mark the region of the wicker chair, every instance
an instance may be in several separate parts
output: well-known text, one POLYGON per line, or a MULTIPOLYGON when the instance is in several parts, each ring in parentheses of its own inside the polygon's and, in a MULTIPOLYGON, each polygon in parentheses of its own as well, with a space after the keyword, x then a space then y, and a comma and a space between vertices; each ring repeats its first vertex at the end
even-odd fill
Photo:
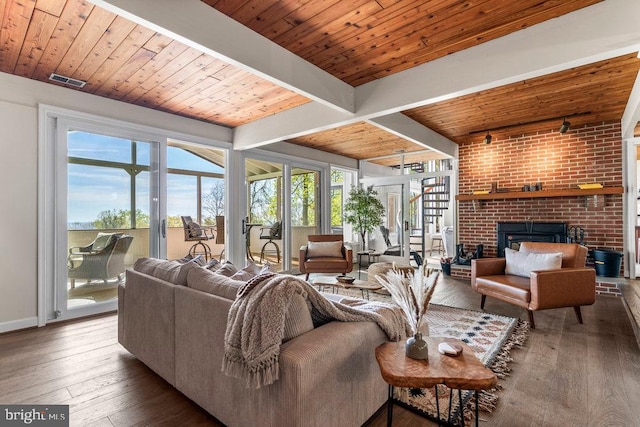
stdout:
POLYGON ((86 279, 88 283, 96 279, 101 279, 106 284, 108 279, 116 277, 122 281, 122 276, 125 271, 125 256, 133 240, 132 236, 119 233, 99 233, 94 242, 86 246, 69 248, 69 262, 68 277, 70 280, 72 289, 75 288, 75 279, 86 279))

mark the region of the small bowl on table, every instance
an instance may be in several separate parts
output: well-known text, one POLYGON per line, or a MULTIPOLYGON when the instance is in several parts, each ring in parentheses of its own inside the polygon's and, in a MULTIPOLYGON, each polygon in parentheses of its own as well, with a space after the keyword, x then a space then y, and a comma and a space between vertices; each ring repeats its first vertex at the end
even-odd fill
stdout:
POLYGON ((355 281, 355 277, 346 275, 338 275, 337 277, 336 275, 336 280, 341 283, 346 284, 351 284, 355 281))

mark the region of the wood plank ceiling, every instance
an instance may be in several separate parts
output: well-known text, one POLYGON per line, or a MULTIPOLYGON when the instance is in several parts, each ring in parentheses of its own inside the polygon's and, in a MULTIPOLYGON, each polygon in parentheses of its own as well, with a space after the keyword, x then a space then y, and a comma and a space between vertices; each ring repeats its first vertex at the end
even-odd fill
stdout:
MULTIPOLYGON (((309 99, 83 0, 0 0, 0 71, 50 83, 49 76, 55 73, 88 82, 81 91, 170 113, 231 127, 243 125, 307 103, 309 99)), ((349 84, 355 86, 379 79, 594 4, 601 0, 525 0, 515 1, 493 0, 464 1, 456 0, 202 0, 212 7, 349 84)), ((542 118, 553 118, 553 129, 561 123, 557 117, 581 114, 570 119, 575 125, 610 120, 620 120, 640 65, 634 54, 620 57, 406 111, 408 116, 457 143, 463 143, 486 129, 503 135, 526 133, 540 126, 527 123, 542 118)), ((363 122, 293 139, 293 143, 358 159, 389 155, 399 151, 422 152, 423 148, 368 123, 363 122)), ((412 156, 413 160, 434 158, 433 152, 412 156)))

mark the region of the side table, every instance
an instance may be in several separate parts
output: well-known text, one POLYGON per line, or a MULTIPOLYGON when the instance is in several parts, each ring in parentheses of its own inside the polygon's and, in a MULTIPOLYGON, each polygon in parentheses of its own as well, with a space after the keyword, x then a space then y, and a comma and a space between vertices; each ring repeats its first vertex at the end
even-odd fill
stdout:
MULTIPOLYGON (((389 385, 387 408, 387 425, 392 426, 393 391, 394 387, 419 388, 435 388, 437 420, 440 424, 440 412, 436 385, 443 384, 451 389, 459 389, 459 397, 462 390, 474 390, 476 399, 475 414, 475 425, 478 426, 478 390, 493 388, 497 382, 497 377, 493 372, 484 366, 469 347, 461 341, 453 338, 435 337, 427 337, 429 360, 418 360, 407 357, 405 353, 405 341, 383 343, 375 349, 375 355, 383 378, 389 385), (462 355, 452 357, 443 355, 438 352, 438 344, 444 341, 461 345, 463 349, 462 355)), ((461 425, 464 425, 463 408, 460 407, 461 425)))
POLYGON ((367 266, 377 261, 382 254, 381 252, 369 251, 357 251, 358 263, 358 280, 361 276, 361 271, 363 264, 363 259, 366 255, 367 259, 367 266))

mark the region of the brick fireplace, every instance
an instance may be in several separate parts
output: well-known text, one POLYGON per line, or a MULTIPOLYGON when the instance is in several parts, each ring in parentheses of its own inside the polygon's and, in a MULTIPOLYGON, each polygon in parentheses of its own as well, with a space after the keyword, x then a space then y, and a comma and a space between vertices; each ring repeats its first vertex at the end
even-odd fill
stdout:
MULTIPOLYGON (((459 146, 459 194, 469 194, 475 190, 490 190, 492 182, 497 182, 498 188, 519 191, 526 184, 541 182, 544 190, 577 188, 578 183, 598 182, 607 187, 619 187, 623 186, 621 129, 619 122, 605 122, 574 128, 563 135, 555 129, 493 141, 490 145, 484 144, 481 138, 459 146)), ((607 248, 623 251, 623 200, 620 194, 587 197, 583 196, 567 196, 548 198, 523 198, 484 200, 481 206, 470 201, 458 201, 458 240, 468 248, 483 243, 485 256, 497 256, 497 222, 546 223, 564 223, 568 228, 579 227, 584 230, 584 244, 591 248, 607 248)))

